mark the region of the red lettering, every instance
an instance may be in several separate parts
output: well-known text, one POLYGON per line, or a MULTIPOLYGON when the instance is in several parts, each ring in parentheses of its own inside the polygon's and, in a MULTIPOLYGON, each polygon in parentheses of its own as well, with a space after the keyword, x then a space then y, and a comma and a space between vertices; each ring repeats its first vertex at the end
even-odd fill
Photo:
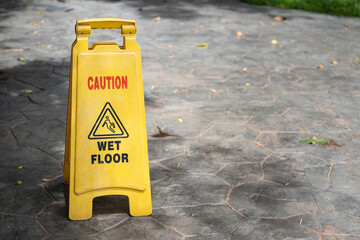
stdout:
POLYGON ((123 88, 127 89, 127 76, 123 77, 125 76, 122 76, 122 89, 125 89, 123 88))
POLYGON ((103 77, 100 77, 100 85, 101 89, 105 89, 106 84, 105 79, 105 75, 103 79, 103 77))
POLYGON ((93 88, 93 86, 91 82, 93 82, 93 78, 90 76, 88 79, 88 86, 89 90, 92 90, 93 88))
POLYGON ((121 80, 119 76, 116 76, 115 83, 116 88, 119 89, 120 89, 121 85, 121 80))
POLYGON ((110 84, 111 76, 108 76, 106 77, 107 81, 108 89, 110 89, 110 84))
POLYGON ((89 75, 87 84, 89 90, 93 90, 118 89, 126 89, 128 88, 127 81, 127 76, 94 76, 90 76, 89 75))
POLYGON ((94 83, 95 87, 94 85, 94 90, 99 89, 100 89, 99 86, 98 77, 95 77, 95 85, 94 83))

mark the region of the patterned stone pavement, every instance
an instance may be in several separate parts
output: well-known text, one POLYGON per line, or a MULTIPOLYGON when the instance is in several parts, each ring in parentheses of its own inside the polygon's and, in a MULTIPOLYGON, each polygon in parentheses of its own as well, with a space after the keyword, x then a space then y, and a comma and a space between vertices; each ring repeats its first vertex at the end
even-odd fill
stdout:
MULTIPOLYGON (((351 240, 360 239, 360 106, 360 64, 356 62, 360 54, 360 20, 299 11, 247 5, 232 1, 203 1, 199 2, 165 1, 124 1, 24 0, 20 1, 1 1, 0 46, 1 155, 0 160, 0 239, 249 239, 338 239, 351 240), (127 198, 116 196, 101 197, 94 200, 94 216, 90 221, 68 221, 62 179, 70 48, 75 37, 74 30, 75 19, 114 17, 136 19, 138 27, 137 39, 142 49, 142 54, 153 206, 153 216, 133 218, 129 216, 127 198), (331 139, 342 146, 306 145, 298 141, 315 136, 331 139), (271 19, 278 15, 287 17, 286 21, 276 22, 271 19), (207 42, 206 48, 196 46, 207 42), (276 45, 269 44, 273 40, 278 40, 276 45), (152 20, 160 15, 161 21, 152 20), (235 36, 240 31, 244 36, 235 36)), ((91 41, 122 41, 118 32, 94 31, 91 41)))

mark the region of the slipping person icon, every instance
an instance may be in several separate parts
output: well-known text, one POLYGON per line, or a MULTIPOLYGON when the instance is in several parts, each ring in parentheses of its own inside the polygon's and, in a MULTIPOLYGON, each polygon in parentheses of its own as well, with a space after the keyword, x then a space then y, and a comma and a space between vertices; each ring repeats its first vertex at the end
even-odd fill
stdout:
POLYGON ((112 128, 115 128, 115 124, 110 121, 108 116, 106 116, 106 119, 102 126, 103 128, 105 124, 106 126, 111 132, 115 133, 115 130, 112 128))

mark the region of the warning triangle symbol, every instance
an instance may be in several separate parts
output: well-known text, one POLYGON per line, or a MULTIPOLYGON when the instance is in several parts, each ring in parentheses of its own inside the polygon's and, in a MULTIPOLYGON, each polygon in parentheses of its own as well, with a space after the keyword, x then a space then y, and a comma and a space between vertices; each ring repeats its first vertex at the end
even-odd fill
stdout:
POLYGON ((107 102, 102 110, 93 127, 88 137, 90 139, 101 139, 122 138, 126 138, 130 137, 120 120, 113 108, 109 102, 107 102))

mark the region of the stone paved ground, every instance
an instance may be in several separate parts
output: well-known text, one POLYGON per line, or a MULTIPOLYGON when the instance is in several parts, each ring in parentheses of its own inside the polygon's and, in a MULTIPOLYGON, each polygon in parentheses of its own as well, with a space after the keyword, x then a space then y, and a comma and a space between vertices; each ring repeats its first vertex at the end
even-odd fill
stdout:
MULTIPOLYGON (((356 60, 360 55, 360 20, 299 11, 247 5, 232 1, 215 2, 147 1, 53 1, 49 0, 5 1, 1 3, 0 52, 1 115, 0 198, 0 239, 271 239, 335 239, 354 240, 360 238, 360 102, 359 65, 356 60), (137 39, 142 49, 142 53, 153 205, 153 214, 149 217, 129 217, 126 199, 121 197, 104 197, 95 200, 94 215, 90 221, 68 221, 62 181, 70 47, 75 37, 74 28, 75 20, 92 17, 115 17, 136 19, 138 26, 137 39), (314 136, 332 139, 342 147, 299 144, 299 140, 314 136), (159 138, 157 127, 174 136, 159 138), (275 23, 271 18, 278 15, 286 16, 287 20, 275 23), (196 47, 202 43, 208 43, 207 47, 196 47), (161 21, 153 21, 156 16, 161 16, 161 21), (271 40, 277 40, 277 45, 270 45, 271 40), (236 32, 241 32, 245 35, 236 37, 236 32)), ((93 33, 92 41, 120 39, 120 33, 106 31, 93 33)))

